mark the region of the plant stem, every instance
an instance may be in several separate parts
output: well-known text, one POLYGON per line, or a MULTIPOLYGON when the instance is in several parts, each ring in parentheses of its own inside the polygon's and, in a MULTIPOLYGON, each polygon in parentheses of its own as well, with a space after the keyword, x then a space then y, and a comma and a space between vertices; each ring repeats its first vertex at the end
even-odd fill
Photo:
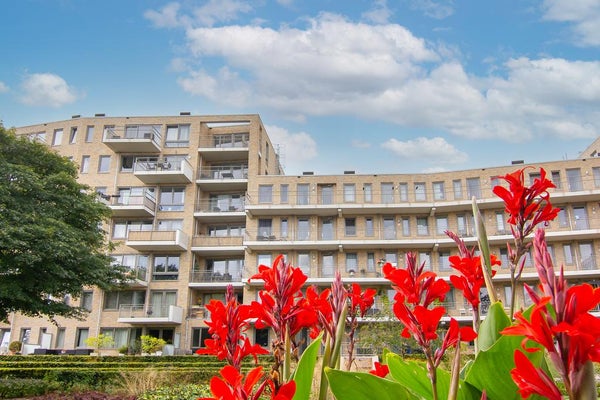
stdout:
POLYGON ((285 335, 285 341, 284 345, 285 351, 284 357, 283 372, 283 384, 289 380, 291 373, 291 340, 289 334, 289 332, 286 328, 285 335))
POLYGON ((328 383, 325 372, 325 367, 329 366, 331 358, 331 338, 327 335, 322 363, 321 370, 320 384, 318 398, 320 400, 326 400, 327 396, 328 387, 328 383))

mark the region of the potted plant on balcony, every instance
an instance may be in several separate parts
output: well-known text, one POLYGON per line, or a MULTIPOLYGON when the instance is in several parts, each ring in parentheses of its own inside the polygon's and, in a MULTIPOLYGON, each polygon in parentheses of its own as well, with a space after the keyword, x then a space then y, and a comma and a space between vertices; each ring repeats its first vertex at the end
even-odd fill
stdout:
POLYGON ((9 352, 14 355, 14 354, 18 354, 21 352, 22 346, 22 342, 18 341, 11 341, 8 347, 9 352))

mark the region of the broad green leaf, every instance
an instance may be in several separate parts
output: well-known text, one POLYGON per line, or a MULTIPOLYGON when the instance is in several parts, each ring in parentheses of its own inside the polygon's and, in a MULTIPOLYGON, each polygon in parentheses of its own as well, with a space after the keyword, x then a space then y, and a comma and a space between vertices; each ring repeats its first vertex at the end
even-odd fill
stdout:
POLYGON ((296 383, 296 390, 293 400, 307 400, 310 398, 311 390, 313 383, 315 371, 315 367, 323 333, 321 333, 304 351, 301 356, 296 369, 291 377, 296 383))
MULTIPOLYGON (((522 340, 522 336, 502 336, 490 347, 484 351, 480 351, 468 372, 465 381, 480 390, 485 389, 488 400, 520 400, 521 398, 517 391, 517 386, 513 381, 510 374, 510 370, 514 368, 514 362, 513 357, 515 349, 520 348, 520 344, 522 340)), ((536 352, 526 354, 536 366, 545 365, 542 352, 536 352)), ((542 397, 533 395, 527 399, 542 399, 542 397)))
POLYGON ((399 383, 367 373, 342 371, 333 369, 327 367, 325 370, 330 388, 336 399, 369 400, 375 399, 380 400, 419 400, 420 398, 412 394, 399 383))
MULTIPOLYGON (((433 399, 431 383, 427 373, 425 362, 408 361, 404 360, 399 356, 391 353, 387 355, 387 361, 392 378, 407 388, 407 390, 421 399, 433 399)), ((447 399, 449 390, 451 377, 449 372, 442 369, 438 368, 436 374, 438 399, 447 399)), ((479 391, 460 380, 457 399, 466 400, 478 400, 481 395, 479 391)))
POLYGON ((484 351, 490 348, 501 336, 500 331, 512 324, 505 312, 502 303, 498 302, 494 302, 489 308, 487 316, 481 324, 479 329, 477 341, 480 350, 484 351))

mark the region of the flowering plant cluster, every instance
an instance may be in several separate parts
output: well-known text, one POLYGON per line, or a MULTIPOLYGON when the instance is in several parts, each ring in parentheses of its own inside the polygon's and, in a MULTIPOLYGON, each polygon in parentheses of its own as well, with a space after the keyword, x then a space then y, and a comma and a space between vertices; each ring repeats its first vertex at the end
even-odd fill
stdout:
POLYGON ((206 352, 228 361, 228 365, 210 383, 215 399, 256 399, 268 393, 272 399, 325 399, 330 391, 339 399, 514 399, 523 398, 560 400, 565 396, 572 400, 595 399, 597 395, 592 362, 600 362, 600 319, 590 313, 600 302, 600 289, 587 284, 569 286, 561 268, 556 272, 547 248, 542 226, 556 217, 558 210, 552 206, 547 190, 554 186, 542 168, 538 177, 531 186, 525 186, 523 169, 502 177, 508 184, 508 189, 497 185, 493 191, 504 200, 514 241, 508 251, 513 295, 521 277, 525 254, 532 248, 539 280, 538 291, 524 284, 533 304, 529 309, 514 311, 514 296, 509 314, 496 296, 493 278, 500 261, 490 251, 485 230, 475 199, 472 205, 477 227, 478 247, 469 249, 463 240, 451 232, 445 232, 458 246, 458 255, 449 257, 450 265, 457 272, 449 277, 450 282, 472 306, 473 326, 461 326, 457 320, 448 317, 443 302, 451 287, 449 283, 417 263, 414 253, 406 253, 404 269, 384 263, 381 270, 395 291, 392 310, 401 325, 398 335, 414 339, 424 354, 425 362, 406 360, 399 355, 386 352, 370 373, 351 371, 358 322, 373 304, 376 292, 372 289, 363 290, 357 283, 345 288, 338 272, 330 288, 320 291, 311 285, 303 292, 307 278, 300 269, 285 263, 281 255, 269 266, 261 265, 251 280, 263 280, 265 289, 259 292, 260 301, 247 305, 238 304, 230 287, 225 303, 213 302, 207 306, 213 319, 207 322, 212 339, 206 341, 206 352), (241 360, 248 355, 264 354, 266 350, 250 343, 244 333, 251 319, 257 328, 269 327, 275 332, 271 350, 274 358, 270 373, 264 374, 258 366, 244 376, 240 370, 241 360), (462 367, 460 363, 461 342, 474 342, 476 355, 473 361, 462 367), (298 359, 296 336, 303 329, 308 329, 313 340, 298 359), (319 350, 323 346, 319 392, 311 394, 319 350), (485 286, 492 302, 483 320, 480 309, 481 290, 485 286), (349 341, 346 371, 340 369, 340 347, 344 336, 349 341), (444 357, 451 359, 449 371, 439 368, 444 357), (555 374, 564 385, 559 389, 555 374))

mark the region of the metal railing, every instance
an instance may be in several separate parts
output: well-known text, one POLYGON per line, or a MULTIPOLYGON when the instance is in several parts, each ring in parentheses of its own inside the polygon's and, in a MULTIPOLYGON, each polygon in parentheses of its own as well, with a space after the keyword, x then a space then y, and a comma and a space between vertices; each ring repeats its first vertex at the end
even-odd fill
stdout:
POLYGON ((216 180, 239 179, 248 179, 248 164, 234 164, 232 165, 208 166, 200 167, 198 171, 198 179, 207 180, 216 180))
POLYGON ((239 271, 231 272, 218 272, 207 270, 202 271, 192 271, 190 275, 190 282, 194 283, 219 282, 240 282, 242 279, 242 273, 239 271))
POLYGON ((196 204, 196 212, 217 212, 221 213, 234 212, 240 212, 245 210, 245 197, 234 197, 227 199, 221 198, 213 200, 207 200, 201 201, 196 204))
POLYGON ((123 126, 104 127, 103 140, 126 140, 137 139, 135 140, 145 139, 150 140, 160 147, 162 137, 160 125, 138 125, 134 126, 129 126, 121 127, 123 126))

